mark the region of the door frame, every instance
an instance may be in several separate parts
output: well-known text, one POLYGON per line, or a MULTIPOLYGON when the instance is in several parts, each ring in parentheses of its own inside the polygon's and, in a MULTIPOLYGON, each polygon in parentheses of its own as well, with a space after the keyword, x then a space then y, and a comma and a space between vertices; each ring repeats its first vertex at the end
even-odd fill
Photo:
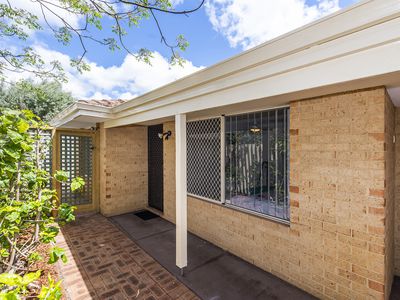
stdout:
MULTIPOLYGON (((76 210, 77 213, 94 212, 99 212, 99 192, 100 188, 99 167, 99 149, 100 151, 99 142, 99 135, 97 130, 78 129, 53 129, 52 148, 52 166, 53 172, 60 169, 61 164, 60 143, 60 138, 61 134, 79 136, 84 136, 91 137, 93 144, 94 148, 92 154, 92 166, 93 170, 92 179, 92 200, 90 204, 76 205, 77 209, 76 210)), ((52 179, 53 188, 56 189, 58 197, 57 201, 59 206, 61 203, 61 184, 53 178, 52 179)))

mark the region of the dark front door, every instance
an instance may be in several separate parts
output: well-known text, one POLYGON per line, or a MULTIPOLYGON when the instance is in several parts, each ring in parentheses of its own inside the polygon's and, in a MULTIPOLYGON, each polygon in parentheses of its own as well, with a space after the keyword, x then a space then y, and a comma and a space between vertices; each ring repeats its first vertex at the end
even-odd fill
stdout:
POLYGON ((150 207, 163 211, 163 139, 159 137, 159 134, 163 132, 163 125, 148 126, 148 203, 150 207))

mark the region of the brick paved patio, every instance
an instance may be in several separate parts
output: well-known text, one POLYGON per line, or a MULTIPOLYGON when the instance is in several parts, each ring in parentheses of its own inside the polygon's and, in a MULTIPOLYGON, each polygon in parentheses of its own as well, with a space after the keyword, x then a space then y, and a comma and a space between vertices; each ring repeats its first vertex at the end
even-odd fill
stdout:
POLYGON ((65 298, 74 300, 85 299, 146 299, 150 300, 165 299, 198 299, 196 295, 172 275, 124 234, 105 218, 97 214, 89 216, 80 217, 77 221, 64 227, 57 239, 58 245, 66 250, 69 261, 65 265, 59 264, 60 273, 63 280, 65 298))

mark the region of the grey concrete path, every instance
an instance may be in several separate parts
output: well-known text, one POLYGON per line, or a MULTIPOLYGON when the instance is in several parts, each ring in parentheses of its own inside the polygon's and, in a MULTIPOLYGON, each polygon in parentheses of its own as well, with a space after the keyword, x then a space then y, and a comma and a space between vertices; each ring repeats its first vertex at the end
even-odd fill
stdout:
POLYGON ((118 226, 137 244, 164 267, 204 300, 227 300, 244 299, 248 300, 257 299, 294 299, 298 300, 315 298, 303 291, 271 274, 260 269, 200 238, 192 234, 188 234, 188 264, 184 277, 180 276, 180 271, 175 265, 175 225, 159 217, 145 221, 131 213, 110 218, 118 226))

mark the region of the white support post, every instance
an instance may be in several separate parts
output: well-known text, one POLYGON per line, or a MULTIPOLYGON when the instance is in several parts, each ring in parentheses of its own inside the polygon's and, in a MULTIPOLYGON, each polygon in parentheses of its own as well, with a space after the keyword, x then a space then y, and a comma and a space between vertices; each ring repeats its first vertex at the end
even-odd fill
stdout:
POLYGON ((186 147, 186 114, 177 114, 175 117, 175 130, 176 152, 176 264, 181 270, 182 275, 183 273, 183 268, 187 266, 187 187, 186 170, 187 166, 186 147))

